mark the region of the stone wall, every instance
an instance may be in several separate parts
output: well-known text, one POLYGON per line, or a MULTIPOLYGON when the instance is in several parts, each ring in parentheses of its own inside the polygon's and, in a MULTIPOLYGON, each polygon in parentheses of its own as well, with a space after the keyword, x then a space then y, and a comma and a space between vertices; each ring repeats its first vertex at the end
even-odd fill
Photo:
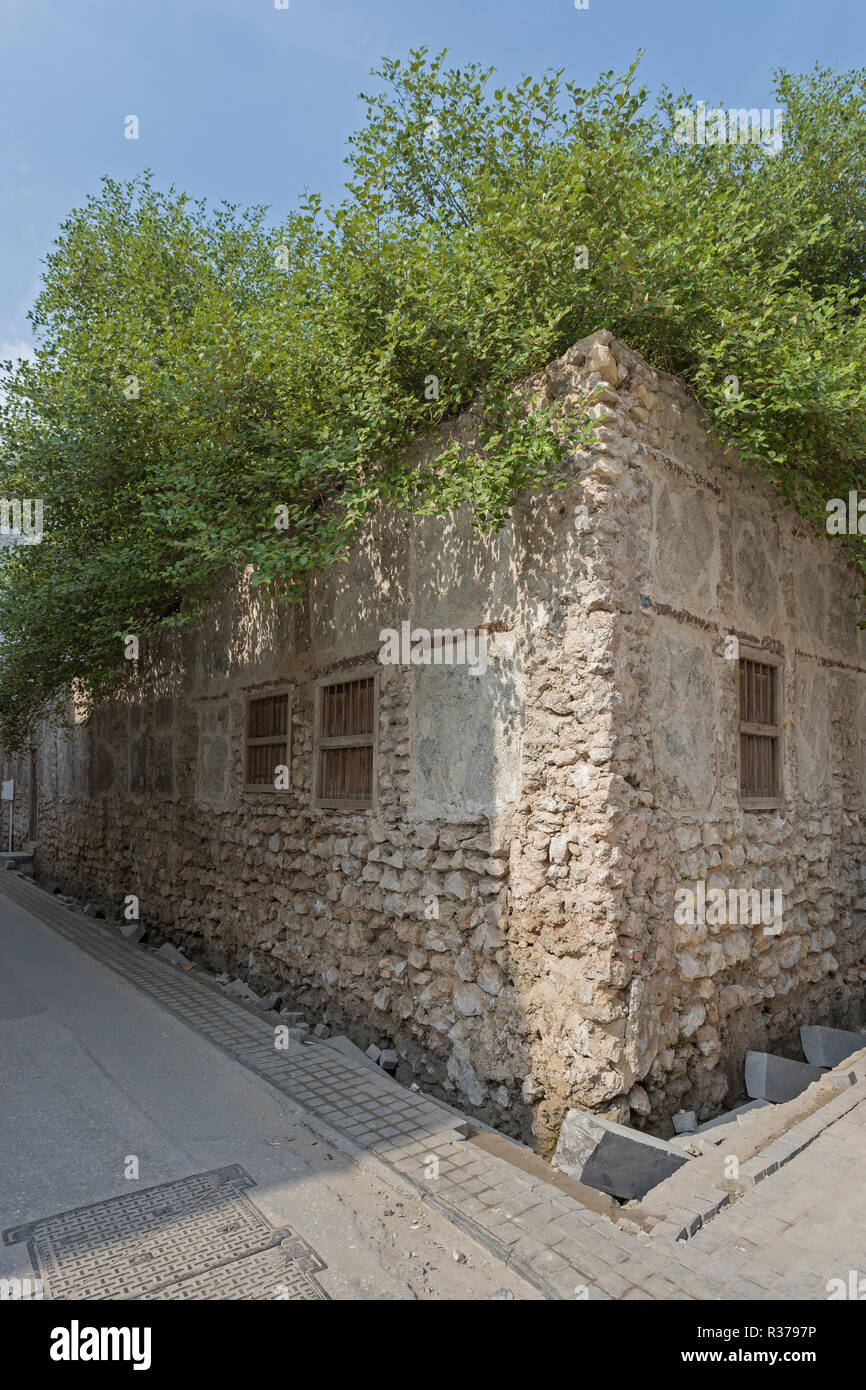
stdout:
POLYGON ((475 537, 469 520, 378 516, 348 562, 318 579, 304 604, 275 612, 237 584, 201 631, 148 644, 123 696, 67 731, 46 730, 40 742, 38 874, 117 913, 127 893, 140 897, 142 920, 196 958, 283 991, 300 1007, 363 1043, 392 1039, 402 1057, 399 1073, 548 1149, 570 1104, 657 1128, 683 1102, 706 1112, 737 1088, 743 1049, 756 1041, 785 1046, 798 1022, 853 1019, 863 995, 860 835, 865 639, 856 628, 857 585, 828 541, 811 539, 753 478, 711 446, 684 392, 603 331, 578 344, 526 387, 569 411, 599 389, 597 447, 576 457, 567 488, 522 499, 502 534, 475 537), (376 661, 379 630, 409 620, 418 627, 491 627, 487 674, 475 678, 463 668, 380 667, 378 798, 370 812, 312 809, 313 680, 376 661), (735 666, 723 654, 729 628, 745 640, 773 640, 784 657, 786 813, 744 813, 738 806, 735 666), (679 931, 674 921, 674 890, 701 877, 711 884, 783 886, 786 905, 782 935, 739 929, 679 931), (243 725, 246 696, 292 686, 291 790, 277 795, 242 791, 243 725))
POLYGON ((142 922, 208 965, 241 974, 262 991, 280 986, 293 1005, 360 1042, 392 1040, 403 1057, 398 1075, 443 1093, 516 1133, 529 1133, 530 1111, 521 1093, 531 1047, 511 969, 508 941, 510 822, 518 799, 525 700, 523 663, 529 614, 552 601, 558 577, 549 559, 575 550, 568 503, 559 495, 530 498, 501 535, 474 536, 468 515, 444 520, 385 515, 374 522, 348 562, 318 579, 304 604, 278 610, 264 608, 244 584, 232 589, 201 630, 148 643, 123 695, 67 729, 45 729, 40 739, 40 827, 36 875, 119 916, 127 894, 138 896, 142 922), (489 626, 487 671, 480 677, 459 666, 379 667, 377 802, 370 812, 312 808, 314 679, 376 662, 381 628, 399 628, 404 618, 426 629, 489 626), (242 790, 245 698, 288 684, 292 689, 291 790, 278 794, 242 790))
MULTIPOLYGON (((863 857, 866 634, 857 627, 863 585, 828 539, 814 536, 751 474, 710 444, 697 411, 674 381, 651 371, 639 356, 602 333, 582 365, 604 374, 610 415, 583 478, 587 502, 576 509, 584 570, 561 609, 561 640, 546 662, 549 681, 527 718, 544 723, 537 782, 547 795, 528 819, 526 884, 515 875, 515 901, 523 894, 538 929, 538 1016, 550 1022, 532 1063, 544 1139, 562 1117, 562 1098, 661 1131, 674 1108, 695 1108, 703 1118, 742 1095, 742 1060, 748 1046, 799 1053, 797 1032, 800 1022, 862 1023, 866 961, 866 864, 863 857), (739 804, 737 670, 727 639, 733 633, 743 645, 782 654, 784 809, 747 812, 739 804), (771 925, 675 922, 676 892, 700 883, 710 889, 780 889, 784 912, 771 925), (583 729, 589 703, 595 729, 583 729)), ((566 356, 548 394, 569 396, 586 344, 566 356)))

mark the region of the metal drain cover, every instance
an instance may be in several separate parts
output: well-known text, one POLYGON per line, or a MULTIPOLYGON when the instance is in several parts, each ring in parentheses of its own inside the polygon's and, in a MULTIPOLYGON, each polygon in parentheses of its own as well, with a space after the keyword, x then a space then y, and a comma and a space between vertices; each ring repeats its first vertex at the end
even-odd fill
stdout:
POLYGON ((313 1275, 328 1267, 309 1244, 288 1228, 274 1229, 245 1194, 255 1181, 237 1164, 74 1209, 3 1232, 5 1245, 26 1241, 34 1271, 44 1284, 44 1298, 106 1300, 270 1300, 316 1300, 329 1298, 313 1275))

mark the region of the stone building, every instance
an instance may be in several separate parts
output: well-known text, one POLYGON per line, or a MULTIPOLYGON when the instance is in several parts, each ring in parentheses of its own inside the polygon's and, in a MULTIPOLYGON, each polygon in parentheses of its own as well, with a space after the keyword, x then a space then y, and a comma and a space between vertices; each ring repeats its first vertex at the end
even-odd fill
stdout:
MULTIPOLYGON (((36 873, 117 916, 127 894, 139 897, 142 922, 209 966, 238 973, 366 1044, 391 1039, 402 1059, 398 1073, 548 1151, 569 1105, 660 1130, 680 1106, 708 1115, 740 1095, 745 1048, 786 1050, 801 1022, 859 1023, 866 973, 866 863, 863 858, 866 635, 857 626, 862 585, 831 538, 814 534, 730 454, 722 456, 683 389, 603 330, 578 344, 529 383, 543 397, 572 409, 595 387, 604 392, 595 448, 576 455, 568 487, 524 496, 502 533, 478 538, 465 515, 443 519, 379 514, 347 562, 318 577, 304 602, 275 612, 238 582, 200 630, 149 643, 124 694, 66 730, 45 729, 38 742, 36 873), (431 633, 431 649, 404 663, 404 623, 431 633), (386 628, 393 660, 381 662, 386 628)), ((24 786, 19 811, 19 845, 37 797, 24 786)))

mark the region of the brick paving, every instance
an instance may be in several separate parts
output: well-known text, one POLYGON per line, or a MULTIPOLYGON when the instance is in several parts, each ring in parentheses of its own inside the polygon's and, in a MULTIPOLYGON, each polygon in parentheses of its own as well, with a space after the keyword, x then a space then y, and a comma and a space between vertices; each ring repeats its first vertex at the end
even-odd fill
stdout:
POLYGON ((720 1289, 710 1296, 725 1299, 828 1299, 828 1281, 841 1278, 847 1285, 851 1270, 866 1278, 866 1098, 858 1099, 805 1149, 697 1233, 686 1245, 705 1262, 705 1278, 720 1289))
POLYGON ((0 891, 290 1097, 298 1105, 407 1178, 430 1203, 552 1299, 607 1300, 827 1298, 827 1281, 858 1268, 866 1279, 866 1158, 862 1141, 866 1120, 866 1099, 850 1098, 848 1110, 804 1149, 738 1201, 723 1208, 688 1241, 635 1236, 557 1188, 472 1145, 455 1130, 462 1117, 448 1106, 405 1088, 321 1044, 288 1043, 284 1050, 274 1047, 275 1022, 219 991, 218 987, 158 959, 12 873, 1 874, 0 891))

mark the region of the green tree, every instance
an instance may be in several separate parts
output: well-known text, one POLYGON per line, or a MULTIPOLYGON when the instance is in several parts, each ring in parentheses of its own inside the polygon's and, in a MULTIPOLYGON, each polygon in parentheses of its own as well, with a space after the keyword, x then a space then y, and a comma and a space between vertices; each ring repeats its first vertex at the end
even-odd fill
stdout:
MULTIPOLYGON (((588 333, 605 326, 692 389, 718 435, 819 526, 828 499, 864 484, 863 284, 866 213, 864 73, 777 74, 778 103, 786 108, 783 149, 775 154, 759 144, 683 145, 674 138, 676 110, 694 99, 664 91, 652 106, 633 68, 583 89, 556 73, 499 88, 490 69, 452 69, 423 50, 384 64, 364 122, 349 144, 347 198, 330 210, 310 194, 281 227, 262 209, 208 208, 143 177, 123 186, 112 181, 62 225, 31 317, 38 345, 35 362, 6 368, 0 449, 3 496, 45 498, 43 543, 4 550, 0 567, 0 737, 19 745, 36 715, 60 708, 73 681, 95 699, 116 689, 126 675, 122 636, 200 620, 218 590, 245 565, 273 599, 296 598, 310 573, 343 557, 372 506, 384 502, 436 513, 467 503, 481 528, 500 527, 520 489, 563 484, 572 451, 588 434, 515 396, 512 385, 588 333), (475 448, 448 444, 446 422, 479 397, 484 405, 475 448), (406 447, 420 434, 442 432, 437 464, 423 468, 406 447)), ((862 566, 862 541, 839 537, 862 566)))

